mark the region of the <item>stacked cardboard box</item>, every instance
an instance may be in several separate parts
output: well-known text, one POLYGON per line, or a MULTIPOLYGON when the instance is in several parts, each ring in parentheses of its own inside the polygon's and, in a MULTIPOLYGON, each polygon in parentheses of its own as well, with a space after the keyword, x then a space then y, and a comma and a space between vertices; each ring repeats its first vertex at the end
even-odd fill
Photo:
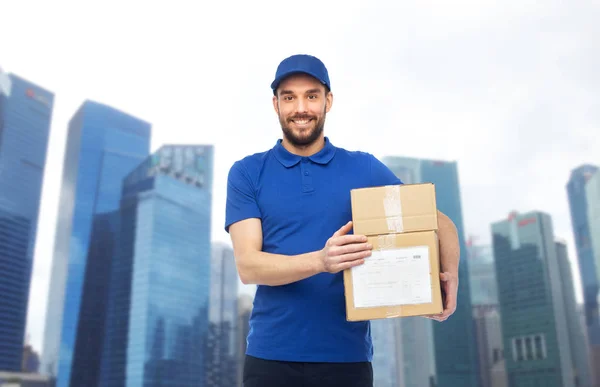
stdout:
POLYGON ((439 256, 437 209, 434 185, 430 183, 387 186, 357 189, 351 191, 353 234, 366 235, 373 248, 372 254, 364 264, 344 271, 347 321, 356 321, 387 318, 439 314, 443 311, 442 297, 439 276, 440 271, 439 256))

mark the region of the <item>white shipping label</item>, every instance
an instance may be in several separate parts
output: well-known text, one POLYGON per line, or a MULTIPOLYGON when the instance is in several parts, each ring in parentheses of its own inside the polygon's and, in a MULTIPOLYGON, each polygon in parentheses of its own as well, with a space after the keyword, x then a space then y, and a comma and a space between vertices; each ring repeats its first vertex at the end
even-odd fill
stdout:
POLYGON ((411 247, 377 250, 373 250, 371 256, 365 259, 365 263, 351 269, 353 286, 354 304, 356 308, 404 305, 428 303, 432 303, 432 291, 430 271, 429 246, 416 246, 411 247))

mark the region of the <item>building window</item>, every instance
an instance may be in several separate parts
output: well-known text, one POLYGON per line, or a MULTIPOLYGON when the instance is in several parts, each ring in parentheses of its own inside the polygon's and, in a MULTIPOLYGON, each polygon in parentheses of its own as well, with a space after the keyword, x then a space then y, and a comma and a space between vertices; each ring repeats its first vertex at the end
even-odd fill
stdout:
POLYGON ((532 360, 534 359, 532 341, 532 337, 529 336, 525 338, 526 358, 526 360, 532 360))
POLYGON ((515 340, 516 352, 516 361, 523 361, 523 352, 522 338, 518 338, 515 340))

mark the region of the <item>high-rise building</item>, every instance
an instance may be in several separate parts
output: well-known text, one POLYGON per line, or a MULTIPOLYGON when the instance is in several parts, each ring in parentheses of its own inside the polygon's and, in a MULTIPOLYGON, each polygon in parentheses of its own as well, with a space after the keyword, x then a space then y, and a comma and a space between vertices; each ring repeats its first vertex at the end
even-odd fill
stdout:
MULTIPOLYGON (((585 187, 587 206, 588 223, 590 234, 590 241, 592 253, 589 255, 593 257, 594 264, 596 271, 596 278, 600 284, 600 172, 598 169, 589 179, 585 187)), ((591 335, 593 335, 590 346, 592 362, 592 367, 595 371, 594 379, 596 387, 600 387, 600 333, 598 329, 592 329, 591 335)), ((600 302, 600 285, 597 289, 596 306, 596 312, 600 313, 600 308, 597 307, 600 302)), ((596 321, 600 320, 600 316, 596 315, 596 321)), ((594 308, 589 308, 591 314, 594 308)))
POLYGON ((397 379, 402 375, 397 368, 401 365, 401 361, 397 357, 397 347, 401 345, 396 334, 397 319, 380 319, 371 321, 371 330, 374 352, 372 363, 374 378, 374 385, 380 387, 395 387, 399 385, 405 385, 397 379))
POLYGON ((492 247, 488 245, 480 245, 469 243, 467 245, 467 251, 469 274, 469 278, 471 290, 471 299, 473 307, 478 306, 486 306, 497 305, 498 301, 494 262, 493 257, 492 247))
POLYGON ((571 354, 575 376, 575 387, 593 387, 593 384, 590 365, 590 356, 589 347, 582 329, 579 312, 577 306, 575 291, 570 262, 568 256, 566 243, 558 241, 555 244, 563 295, 565 315, 567 322, 567 326, 570 344, 571 354))
POLYGON ((481 387, 509 387, 506 375, 502 334, 498 302, 497 285, 492 247, 487 245, 477 245, 470 239, 467 244, 467 253, 469 264, 469 272, 473 309, 473 316, 475 320, 478 352, 480 370, 479 374, 481 387))
POLYGON ((385 157, 383 161, 405 184, 422 183, 431 183, 435 185, 437 205, 438 209, 445 214, 455 223, 458 232, 461 254, 459 269, 459 282, 457 310, 449 319, 442 323, 433 322, 434 345, 436 364, 436 382, 438 387, 478 387, 479 373, 479 367, 471 298, 468 262, 466 258, 465 232, 464 231, 457 162, 450 162, 400 157, 385 157))
POLYGON ((25 328, 34 251, 38 225, 38 221, 54 97, 51 92, 16 75, 4 73, 0 69, 0 270, 1 274, 0 279, 0 371, 20 372, 25 336, 25 328))
POLYGON ((223 387, 236 385, 238 362, 237 326, 238 322, 238 284, 239 280, 233 250, 230 246, 222 243, 213 243, 211 255, 212 257, 211 266, 208 337, 206 351, 206 387, 223 387))
POLYGON ((493 244, 505 356, 509 386, 522 386, 526 385, 552 387, 574 387, 575 383, 568 330, 560 269, 555 248, 552 222, 549 215, 539 212, 520 214, 512 212, 508 218, 492 224, 493 244))
MULTIPOLYGON (((86 268, 88 261, 98 261, 97 257, 103 253, 98 250, 102 240, 102 220, 99 215, 119 210, 123 178, 128 174, 149 155, 151 127, 149 123, 105 105, 87 100, 79 109, 69 123, 62 179, 53 262, 47 308, 41 372, 51 375, 56 381, 56 387, 66 387, 70 384, 77 334, 82 330, 89 332, 86 327, 79 326, 86 268)), ((101 314, 100 310, 97 316, 83 316, 93 320, 91 324, 99 324, 101 314)), ((94 345, 98 345, 97 340, 92 338, 94 345)))
POLYGON ((210 270, 210 259, 213 146, 163 146, 124 179, 116 252, 112 258, 111 284, 107 299, 108 308, 98 386, 113 387, 204 386, 204 351, 207 332, 210 270))
MULTIPOLYGON (((593 242, 600 239, 598 230, 592 234, 589 214, 600 206, 600 196, 588 197, 588 190, 594 191, 594 184, 588 184, 594 175, 598 175, 598 166, 584 164, 572 170, 567 186, 567 192, 569 201, 571 220, 582 285, 585 318, 587 329, 588 342, 592 355, 592 369, 600 371, 600 256, 600 242, 593 242)), ((596 371, 594 376, 595 386, 600 386, 600 372, 596 371)), ((594 227, 600 228, 596 219, 594 227)))
POLYGON ((421 386, 434 387, 438 385, 436 381, 436 363, 433 337, 434 339, 432 322, 424 317, 416 316, 414 317, 406 317, 396 320, 395 325, 396 349, 396 359, 398 363, 398 375, 397 380, 399 386, 421 386))
POLYGON ((236 386, 243 386, 243 375, 245 355, 247 346, 247 338, 249 331, 249 321, 253 306, 253 297, 247 294, 241 294, 238 298, 238 333, 237 337, 238 347, 238 376, 236 386))
POLYGON ((476 330, 480 367, 480 383, 481 387, 509 387, 507 378, 500 316, 498 305, 474 305, 473 310, 476 326, 476 330))

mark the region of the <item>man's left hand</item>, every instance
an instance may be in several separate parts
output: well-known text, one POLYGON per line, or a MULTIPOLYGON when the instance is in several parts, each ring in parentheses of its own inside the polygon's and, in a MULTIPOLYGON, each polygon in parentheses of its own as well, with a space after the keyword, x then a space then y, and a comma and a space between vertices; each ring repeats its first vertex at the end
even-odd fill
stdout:
POLYGON ((429 315, 424 317, 433 319, 440 322, 447 320, 456 310, 457 303, 458 281, 458 275, 448 272, 440 273, 440 279, 443 297, 444 301, 444 309, 441 315, 429 315))

